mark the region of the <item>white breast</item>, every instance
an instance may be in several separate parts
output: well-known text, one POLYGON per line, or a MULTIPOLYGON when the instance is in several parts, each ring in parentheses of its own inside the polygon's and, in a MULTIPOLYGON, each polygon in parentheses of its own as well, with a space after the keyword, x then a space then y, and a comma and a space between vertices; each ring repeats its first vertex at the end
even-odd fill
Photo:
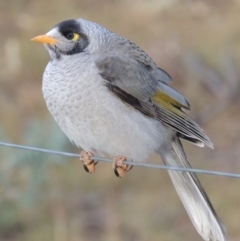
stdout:
POLYGON ((165 138, 169 138, 170 132, 167 128, 163 126, 157 121, 147 117, 138 111, 124 103, 106 88, 105 81, 99 74, 91 57, 85 57, 81 58, 77 55, 72 55, 70 60, 69 56, 64 56, 64 60, 50 62, 45 71, 43 79, 43 93, 47 106, 49 110, 60 127, 70 140, 80 147, 87 151, 91 151, 101 155, 105 154, 111 156, 120 155, 124 155, 130 159, 137 161, 144 161, 149 155, 157 150, 165 138))

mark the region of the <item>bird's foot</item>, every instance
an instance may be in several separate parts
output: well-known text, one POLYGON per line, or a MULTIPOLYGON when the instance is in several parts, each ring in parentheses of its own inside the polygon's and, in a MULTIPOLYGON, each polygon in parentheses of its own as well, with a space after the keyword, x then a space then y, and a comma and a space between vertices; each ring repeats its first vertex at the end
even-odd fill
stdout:
POLYGON ((80 159, 83 163, 83 166, 86 172, 90 173, 90 174, 95 172, 95 166, 98 162, 99 161, 95 161, 90 158, 94 155, 89 152, 83 151, 82 151, 80 155, 80 159))
POLYGON ((133 166, 131 165, 126 164, 125 161, 128 159, 124 156, 118 155, 120 156, 115 156, 113 159, 113 166, 114 172, 117 177, 122 178, 124 176, 125 172, 127 172, 131 170, 133 166))

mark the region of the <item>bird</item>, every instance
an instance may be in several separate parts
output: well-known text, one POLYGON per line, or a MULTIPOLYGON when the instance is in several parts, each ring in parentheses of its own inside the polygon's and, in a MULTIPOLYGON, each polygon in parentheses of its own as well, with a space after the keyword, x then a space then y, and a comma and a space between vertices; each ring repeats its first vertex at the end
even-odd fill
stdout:
MULTIPOLYGON (((82 148, 80 158, 86 171, 90 173, 94 173, 97 162, 93 160, 95 155, 100 155, 112 158, 114 172, 120 178, 133 167, 128 165, 124 161, 145 162, 152 153, 157 153, 165 165, 191 168, 180 140, 185 140, 201 147, 206 146, 213 148, 212 142, 199 126, 185 112, 190 109, 190 105, 183 95, 169 85, 172 80, 169 74, 158 66, 149 55, 131 41, 109 30, 97 23, 82 19, 69 19, 59 23, 45 34, 35 37, 30 40, 43 44, 48 52, 51 60, 47 65, 43 75, 42 91, 47 107, 55 120, 66 135, 78 148, 82 148)), ((195 173, 185 172, 178 172, 170 170, 168 172, 176 190, 195 228, 203 240, 222 241, 228 241, 226 229, 213 207, 210 200, 195 173)))

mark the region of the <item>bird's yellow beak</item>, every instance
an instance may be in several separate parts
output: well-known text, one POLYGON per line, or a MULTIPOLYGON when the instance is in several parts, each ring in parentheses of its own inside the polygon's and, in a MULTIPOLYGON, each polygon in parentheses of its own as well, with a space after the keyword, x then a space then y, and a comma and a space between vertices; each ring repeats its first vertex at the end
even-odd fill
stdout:
POLYGON ((55 44, 57 43, 57 39, 50 37, 46 35, 39 35, 39 36, 32 38, 31 41, 32 41, 40 43, 51 44, 55 44))

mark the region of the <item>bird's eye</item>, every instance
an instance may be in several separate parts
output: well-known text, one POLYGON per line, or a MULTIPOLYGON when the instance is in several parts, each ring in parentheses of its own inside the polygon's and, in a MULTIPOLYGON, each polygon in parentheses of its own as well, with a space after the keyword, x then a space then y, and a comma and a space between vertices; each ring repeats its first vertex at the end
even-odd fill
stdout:
POLYGON ((69 40, 72 40, 74 36, 75 35, 71 32, 67 33, 65 37, 69 40))
POLYGON ((79 34, 71 32, 67 33, 65 36, 68 40, 77 41, 79 38, 80 37, 79 34))

